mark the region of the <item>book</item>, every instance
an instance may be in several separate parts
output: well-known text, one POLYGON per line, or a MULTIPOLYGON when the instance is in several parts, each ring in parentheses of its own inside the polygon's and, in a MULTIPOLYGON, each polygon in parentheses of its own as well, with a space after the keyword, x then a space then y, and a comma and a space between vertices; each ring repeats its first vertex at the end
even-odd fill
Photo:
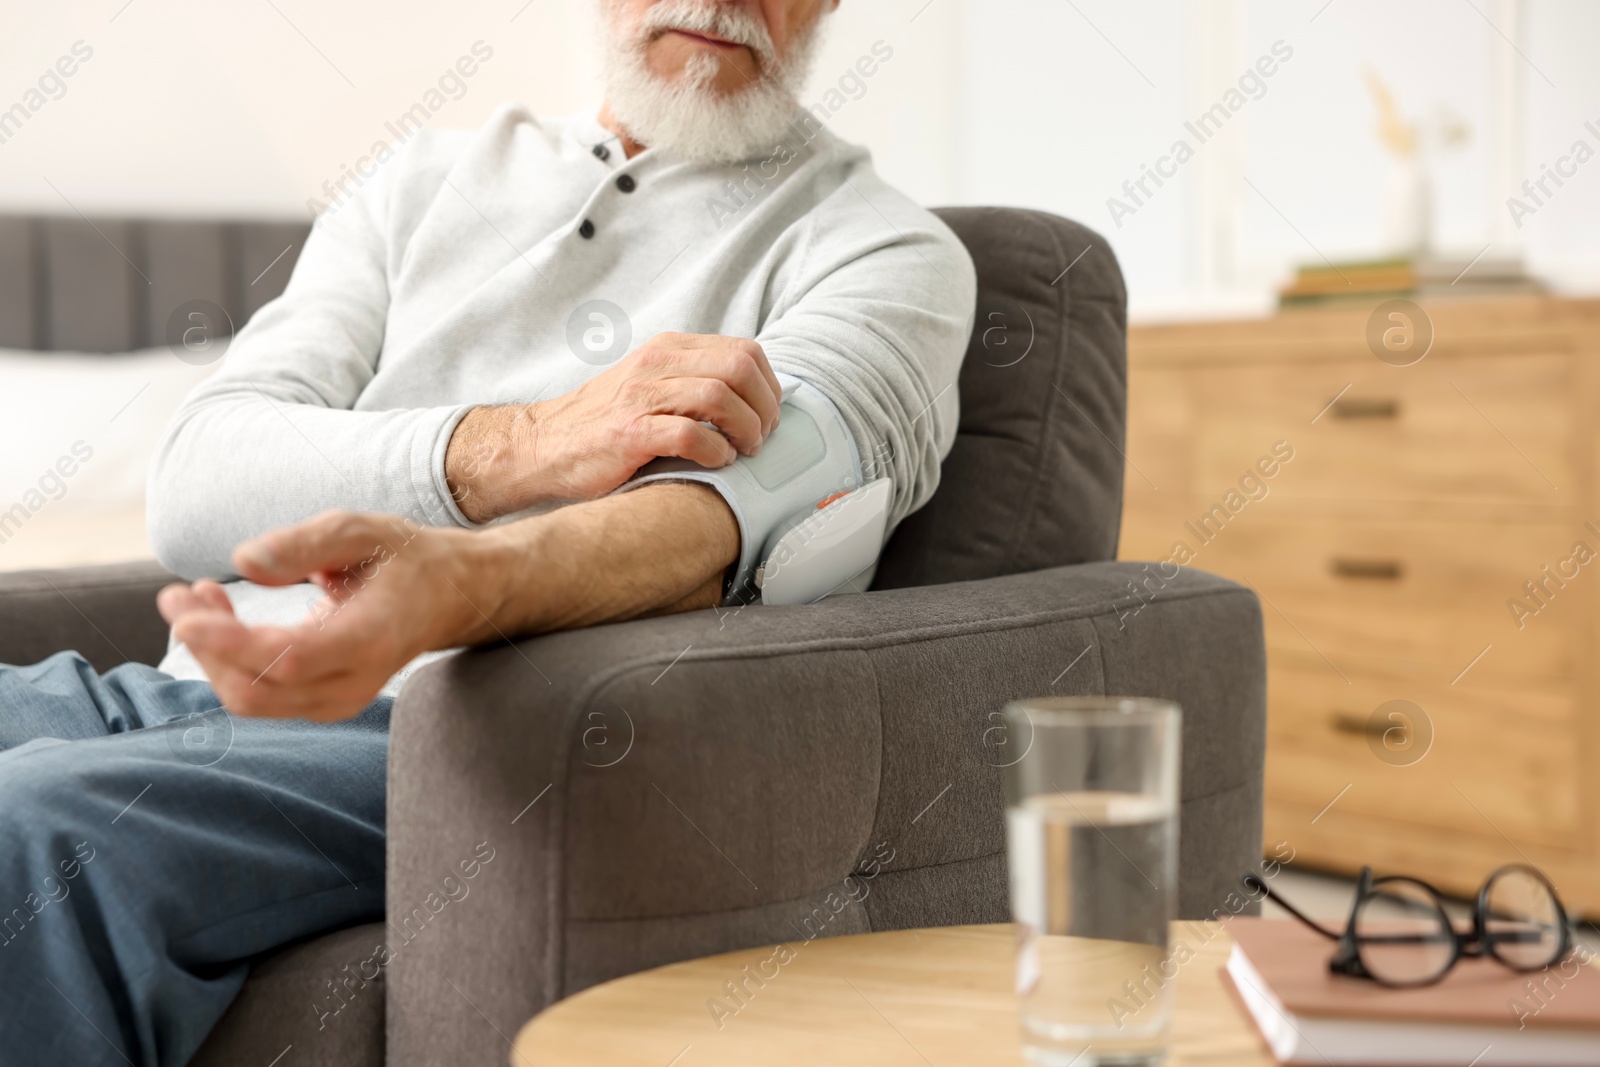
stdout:
POLYGON ((1485 292, 1543 292, 1543 287, 1526 273, 1520 259, 1484 257, 1476 259, 1416 258, 1394 258, 1351 262, 1310 264, 1300 267, 1293 281, 1279 291, 1280 302, 1285 305, 1313 304, 1374 296, 1458 296, 1479 295, 1485 292))
POLYGON ((1327 965, 1336 944, 1293 921, 1239 917, 1228 923, 1234 944, 1224 975, 1279 1063, 1375 1067, 1454 1064, 1458 1067, 1576 1067, 1600 1064, 1600 975, 1591 962, 1595 954, 1582 949, 1538 973, 1518 973, 1490 959, 1462 959, 1437 985, 1399 990, 1370 981, 1331 973, 1327 965))

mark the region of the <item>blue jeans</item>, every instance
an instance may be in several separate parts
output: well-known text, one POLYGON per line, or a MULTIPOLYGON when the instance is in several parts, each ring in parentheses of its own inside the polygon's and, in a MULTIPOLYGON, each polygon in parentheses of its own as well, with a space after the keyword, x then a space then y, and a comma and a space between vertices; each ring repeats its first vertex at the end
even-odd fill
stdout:
POLYGON ((221 709, 208 683, 176 680, 148 666, 127 663, 99 676, 77 653, 63 652, 29 668, 0 665, 0 1063, 23 1065, 183 1067, 239 992, 254 956, 318 932, 382 918, 384 907, 385 783, 390 699, 380 699, 351 721, 331 725, 235 718, 221 709))

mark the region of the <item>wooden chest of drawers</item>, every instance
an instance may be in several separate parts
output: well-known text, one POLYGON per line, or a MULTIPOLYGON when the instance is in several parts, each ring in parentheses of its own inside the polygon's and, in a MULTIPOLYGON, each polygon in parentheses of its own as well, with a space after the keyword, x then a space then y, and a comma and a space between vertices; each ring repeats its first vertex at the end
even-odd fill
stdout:
POLYGON ((1351 873, 1364 864, 1419 876, 1466 895, 1499 863, 1532 861, 1552 877, 1573 909, 1600 914, 1600 302, 1509 296, 1499 300, 1421 301, 1434 338, 1424 356, 1374 352, 1367 337, 1376 306, 1289 312, 1266 320, 1136 328, 1130 334, 1128 470, 1121 553, 1125 559, 1172 559, 1252 585, 1262 597, 1270 669, 1265 836, 1291 844, 1300 863, 1351 873))

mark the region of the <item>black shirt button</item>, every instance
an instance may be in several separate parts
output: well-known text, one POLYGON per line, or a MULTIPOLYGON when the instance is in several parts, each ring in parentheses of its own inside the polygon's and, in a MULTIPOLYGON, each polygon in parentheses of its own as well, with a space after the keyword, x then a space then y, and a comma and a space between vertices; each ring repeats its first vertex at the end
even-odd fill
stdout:
POLYGON ((585 239, 589 239, 593 237, 595 233, 595 227, 591 220, 585 218, 578 229, 579 235, 585 239))
POLYGON ((592 150, 594 155, 599 159, 603 161, 608 160, 611 151, 603 144, 596 144, 592 150))
POLYGON ((619 189, 624 193, 630 193, 634 191, 636 187, 635 179, 630 175, 625 174, 618 177, 616 184, 619 189))

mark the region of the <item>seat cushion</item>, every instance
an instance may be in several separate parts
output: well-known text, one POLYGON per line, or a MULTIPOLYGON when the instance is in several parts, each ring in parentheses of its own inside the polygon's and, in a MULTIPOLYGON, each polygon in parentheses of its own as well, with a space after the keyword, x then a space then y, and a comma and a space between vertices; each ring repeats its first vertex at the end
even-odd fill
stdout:
POLYGON ((961 414, 956 441, 943 464, 940 486, 930 502, 900 525, 886 547, 873 585, 879 589, 979 579, 1115 558, 1119 526, 1124 458, 1126 293, 1118 264, 1107 242, 1088 228, 1044 212, 997 208, 957 208, 937 212, 968 247, 978 274, 975 327, 959 380, 961 414))
POLYGON ((374 923, 338 931, 278 951, 256 963, 242 991, 190 1062, 190 1067, 236 1067, 241 1064, 269 1064, 292 1047, 293 1053, 282 1060, 283 1067, 382 1067, 384 1058, 385 994, 383 969, 376 964, 375 950, 388 939, 384 923, 374 923))

